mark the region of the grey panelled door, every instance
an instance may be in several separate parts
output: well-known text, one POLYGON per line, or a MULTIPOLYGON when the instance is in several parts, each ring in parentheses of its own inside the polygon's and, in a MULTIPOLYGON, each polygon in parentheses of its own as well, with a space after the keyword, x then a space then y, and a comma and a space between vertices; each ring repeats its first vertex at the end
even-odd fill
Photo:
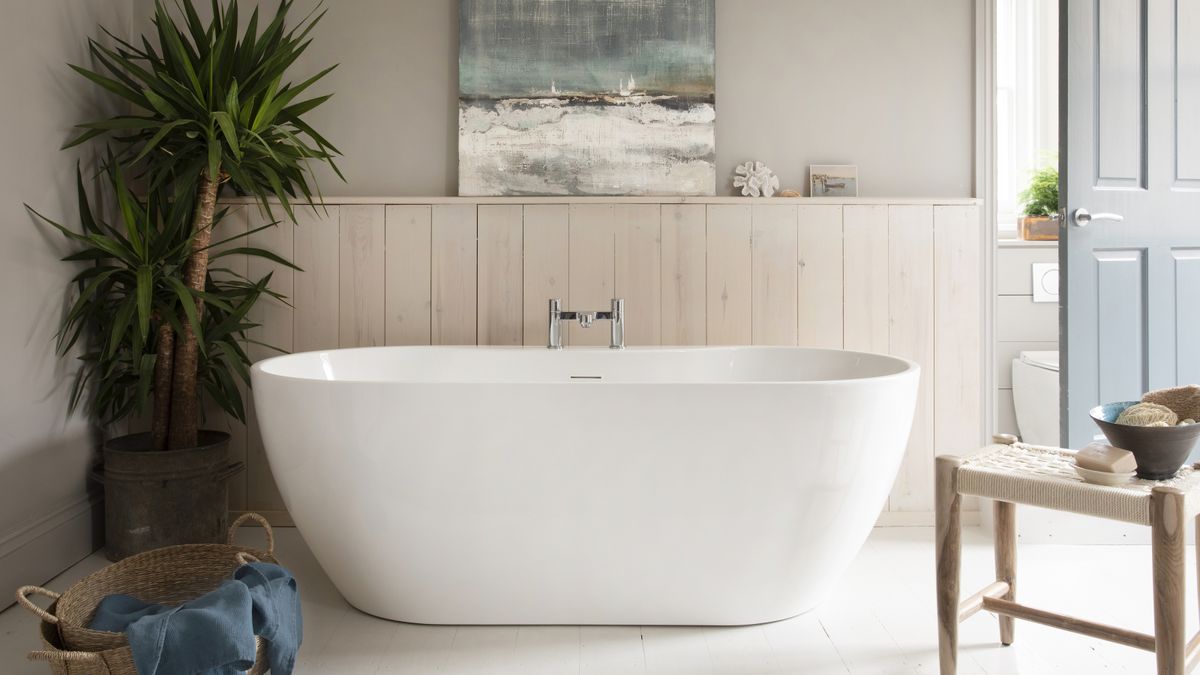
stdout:
POLYGON ((1062 332, 1063 441, 1078 448, 1098 434, 1087 413, 1097 403, 1135 399, 1148 389, 1200 381, 1200 0, 1063 0, 1063 83, 1061 100, 1066 128, 1061 137, 1065 216, 1060 254, 1063 284, 1062 332), (1081 209, 1093 215, 1077 219, 1081 209))

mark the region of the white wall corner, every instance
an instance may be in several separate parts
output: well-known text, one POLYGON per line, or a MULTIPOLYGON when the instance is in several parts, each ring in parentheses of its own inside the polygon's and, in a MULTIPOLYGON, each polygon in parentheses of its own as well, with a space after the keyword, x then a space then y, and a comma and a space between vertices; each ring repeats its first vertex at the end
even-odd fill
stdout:
MULTIPOLYGON (((103 528, 103 503, 98 496, 86 496, 60 508, 39 519, 6 533, 0 534, 0 589, 15 589, 23 585, 41 585, 87 557, 99 547, 103 528)), ((0 611, 12 604, 12 597, 6 594, 0 597, 0 611)))

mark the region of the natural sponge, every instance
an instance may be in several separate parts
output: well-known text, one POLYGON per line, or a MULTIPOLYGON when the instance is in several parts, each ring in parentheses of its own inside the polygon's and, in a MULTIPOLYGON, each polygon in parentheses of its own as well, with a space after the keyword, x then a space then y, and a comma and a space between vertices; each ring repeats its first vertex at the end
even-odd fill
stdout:
POLYGON ((1148 403, 1155 403, 1169 408, 1181 419, 1200 419, 1200 385, 1193 384, 1179 387, 1162 389, 1150 392, 1143 396, 1142 401, 1148 403))
POLYGON ((1119 415, 1116 421, 1117 424, 1133 426, 1173 426, 1179 421, 1179 416, 1168 407, 1154 403, 1138 403, 1127 408, 1119 415))

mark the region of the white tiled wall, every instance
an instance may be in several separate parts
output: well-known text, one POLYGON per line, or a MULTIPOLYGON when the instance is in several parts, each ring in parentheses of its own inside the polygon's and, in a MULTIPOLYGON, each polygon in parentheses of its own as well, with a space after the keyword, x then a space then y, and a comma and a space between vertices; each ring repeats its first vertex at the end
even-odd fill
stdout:
POLYGON ((1032 264, 1037 263, 1057 263, 1058 250, 1056 245, 1002 242, 997 252, 996 275, 995 338, 996 432, 1019 434, 1013 404, 1011 364, 1021 351, 1052 351, 1058 349, 1058 305, 1054 303, 1034 303, 1032 293, 1032 264))

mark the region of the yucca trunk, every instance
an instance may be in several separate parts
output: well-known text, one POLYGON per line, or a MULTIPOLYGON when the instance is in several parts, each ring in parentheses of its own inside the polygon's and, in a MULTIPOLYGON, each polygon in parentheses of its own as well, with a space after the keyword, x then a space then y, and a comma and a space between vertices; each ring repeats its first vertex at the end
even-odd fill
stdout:
POLYGON ((153 451, 163 451, 167 449, 168 436, 170 421, 171 395, 175 341, 174 330, 169 322, 158 316, 159 321, 155 363, 153 408, 151 440, 153 451))
MULTIPOLYGON (((170 417, 167 449, 174 450, 196 447, 198 440, 199 416, 199 401, 197 383, 199 347, 192 325, 185 317, 181 317, 182 332, 175 338, 172 379, 170 394, 170 417)), ((185 268, 184 283, 195 292, 203 292, 205 288, 213 223, 220 180, 218 176, 209 176, 206 170, 200 177, 193 223, 192 251, 185 268)), ((203 315, 204 303, 198 296, 195 301, 198 318, 203 315)))

